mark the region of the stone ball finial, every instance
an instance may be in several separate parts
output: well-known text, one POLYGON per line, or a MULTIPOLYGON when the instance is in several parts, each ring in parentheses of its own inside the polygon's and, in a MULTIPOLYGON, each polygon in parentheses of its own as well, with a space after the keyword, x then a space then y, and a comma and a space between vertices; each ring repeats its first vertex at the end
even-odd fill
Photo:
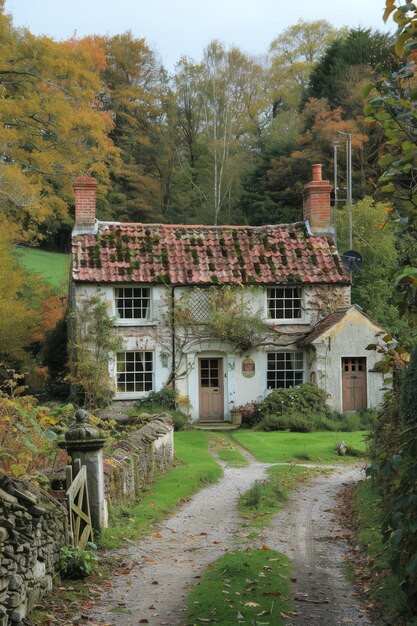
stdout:
POLYGON ((75 414, 75 416, 77 423, 88 423, 88 413, 86 410, 82 409, 78 409, 75 414))
POLYGON ((80 441, 100 439, 102 437, 99 429, 93 426, 88 423, 88 412, 82 409, 80 409, 75 412, 76 423, 73 427, 66 432, 65 437, 65 441, 80 441))

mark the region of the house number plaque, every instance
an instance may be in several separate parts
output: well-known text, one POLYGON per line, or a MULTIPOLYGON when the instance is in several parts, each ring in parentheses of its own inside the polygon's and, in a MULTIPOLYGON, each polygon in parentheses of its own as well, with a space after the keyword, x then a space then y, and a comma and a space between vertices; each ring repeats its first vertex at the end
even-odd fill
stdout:
POLYGON ((253 377, 255 374, 255 363, 253 359, 247 358, 243 360, 242 365, 242 373, 244 377, 249 378, 253 377))

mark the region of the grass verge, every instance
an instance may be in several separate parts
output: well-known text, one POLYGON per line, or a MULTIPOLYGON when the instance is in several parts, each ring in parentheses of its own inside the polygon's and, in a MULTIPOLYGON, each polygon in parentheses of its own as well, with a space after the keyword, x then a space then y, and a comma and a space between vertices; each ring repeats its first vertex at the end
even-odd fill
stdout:
POLYGON ((383 543, 381 531, 382 515, 379 496, 371 481, 368 480, 358 484, 355 489, 348 493, 345 503, 347 503, 346 520, 353 531, 359 550, 350 561, 350 572, 353 579, 364 592, 368 600, 368 608, 375 610, 383 615, 386 624, 417 626, 417 617, 410 621, 405 617, 406 607, 405 595, 401 591, 399 577, 392 573, 389 564, 392 554, 389 544, 383 543))
POLYGON ((65 294, 68 286, 70 259, 70 255, 68 254, 47 251, 36 248, 29 248, 20 246, 16 248, 16 255, 23 267, 31 273, 36 274, 40 274, 46 282, 56 287, 60 287, 65 294))
POLYGON ((275 466, 268 469, 269 478, 263 481, 258 481, 245 493, 241 497, 238 506, 239 513, 247 522, 248 526, 258 529, 265 527, 273 516, 280 510, 285 503, 290 492, 305 482, 312 479, 320 473, 326 473, 326 470, 322 470, 315 468, 307 469, 302 467, 287 465, 289 466, 275 466))
POLYGON ((222 475, 222 469, 208 452, 208 443, 207 434, 201 431, 186 431, 175 433, 175 450, 177 462, 172 470, 158 479, 143 495, 138 503, 131 507, 119 506, 111 508, 111 527, 103 531, 99 546, 106 548, 115 548, 120 546, 123 541, 137 539, 154 530, 154 526, 175 509, 178 504, 186 500, 208 483, 216 482, 222 475))
POLYGON ((248 465, 248 460, 242 455, 237 446, 227 434, 215 434, 209 433, 209 445, 215 452, 218 455, 219 459, 226 463, 227 466, 232 467, 244 467, 248 465))
POLYGON ((290 560, 282 554, 274 551, 258 550, 252 550, 244 552, 230 552, 212 564, 205 573, 199 585, 192 590, 188 597, 187 626, 201 625, 202 623, 226 625, 231 624, 239 624, 243 626, 266 624, 277 626, 281 626, 288 610, 287 600, 289 588, 290 560))
POLYGON ((238 443, 250 451, 261 462, 296 462, 335 463, 351 463, 366 455, 366 432, 324 432, 302 433, 280 432, 262 432, 241 430, 231 435, 238 443), (343 440, 349 448, 355 452, 355 456, 338 456, 335 450, 336 443, 343 440))

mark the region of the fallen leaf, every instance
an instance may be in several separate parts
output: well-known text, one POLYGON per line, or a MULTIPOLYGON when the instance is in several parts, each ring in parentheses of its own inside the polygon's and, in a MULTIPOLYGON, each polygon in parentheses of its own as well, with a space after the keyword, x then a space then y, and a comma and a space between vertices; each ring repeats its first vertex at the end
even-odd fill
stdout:
POLYGON ((148 619, 144 618, 140 620, 139 619, 139 624, 145 624, 149 623, 148 619))
POLYGON ((261 606, 257 603, 249 601, 244 604, 244 606, 254 608, 261 606))
POLYGON ((243 615, 238 611, 237 616, 237 620, 240 621, 244 621, 244 619, 245 619, 243 615))
POLYGON ((155 532, 154 537, 159 539, 164 537, 163 536, 161 533, 156 533, 155 532))
POLYGON ((150 584, 155 585, 159 585, 158 581, 155 580, 150 584))
POLYGON ((263 595, 266 596, 281 596, 281 592, 277 591, 272 591, 270 592, 263 592, 263 595))
POLYGON ((265 544, 262 547, 263 550, 272 550, 272 549, 269 545, 265 544))

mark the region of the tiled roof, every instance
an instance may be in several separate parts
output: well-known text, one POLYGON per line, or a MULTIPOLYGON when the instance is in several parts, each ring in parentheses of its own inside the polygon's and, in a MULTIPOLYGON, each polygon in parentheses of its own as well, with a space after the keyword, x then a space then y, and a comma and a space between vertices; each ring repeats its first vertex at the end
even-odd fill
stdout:
POLYGON ((339 308, 318 322, 311 332, 302 341, 303 344, 311 344, 316 339, 343 320, 343 319, 351 310, 355 310, 360 313, 360 315, 370 321, 374 326, 378 328, 383 332, 385 332, 381 325, 366 314, 359 305, 355 304, 347 307, 339 308))
POLYGON ((345 316, 351 307, 347 307, 343 308, 340 308, 330 314, 318 322, 310 334, 305 337, 302 343, 305 344, 310 344, 319 337, 325 332, 340 322, 345 316))
POLYGON ((333 242, 326 237, 310 236, 303 223, 257 227, 239 226, 195 226, 128 223, 99 223, 97 234, 79 234, 73 237, 72 249, 73 257, 73 277, 75 281, 110 283, 130 282, 139 283, 151 283, 158 282, 178 285, 237 284, 349 283, 349 277, 342 265, 333 242))

